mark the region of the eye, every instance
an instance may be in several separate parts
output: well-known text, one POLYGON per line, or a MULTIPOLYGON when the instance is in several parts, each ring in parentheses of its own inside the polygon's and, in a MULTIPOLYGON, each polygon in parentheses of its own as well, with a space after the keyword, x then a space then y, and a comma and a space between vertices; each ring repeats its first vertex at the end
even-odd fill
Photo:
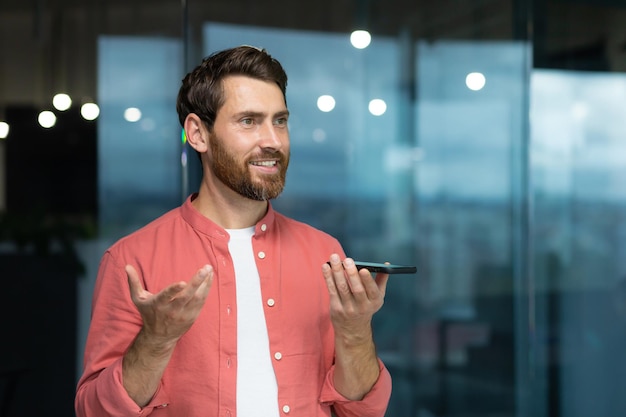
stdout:
POLYGON ((245 118, 241 119, 241 124, 248 126, 253 125, 254 121, 253 118, 247 117, 249 118, 245 118))
POLYGON ((275 119, 274 124, 278 126, 286 126, 288 121, 289 120, 285 117, 283 117, 275 119))

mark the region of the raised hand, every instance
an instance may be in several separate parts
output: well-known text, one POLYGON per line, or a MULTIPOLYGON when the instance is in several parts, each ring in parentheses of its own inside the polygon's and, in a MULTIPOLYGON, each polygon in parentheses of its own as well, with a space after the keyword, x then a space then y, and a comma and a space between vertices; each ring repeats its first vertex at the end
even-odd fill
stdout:
POLYGON ((200 312, 208 295, 213 279, 213 270, 211 266, 205 265, 187 282, 181 281, 170 285, 156 294, 151 293, 143 288, 136 271, 131 265, 126 265, 126 271, 132 300, 141 315, 143 322, 143 333, 147 336, 154 338, 154 342, 174 343, 189 329, 196 319, 200 312))
POLYGON ((342 261, 337 254, 331 254, 329 266, 326 262, 322 267, 322 272, 326 281, 330 297, 330 316, 335 332, 335 366, 334 379, 335 389, 347 398, 354 400, 360 400, 371 388, 378 378, 380 371, 372 334, 371 324, 372 316, 383 306, 388 274, 377 274, 375 279, 367 269, 357 270, 353 260, 349 257, 342 261))
POLYGON ((375 280, 367 269, 362 269, 358 271, 351 258, 347 258, 342 262, 337 253, 330 256, 330 267, 326 263, 323 267, 323 272, 330 295, 330 310, 331 320, 336 331, 347 337, 363 334, 369 337, 372 316, 383 306, 388 274, 376 274, 375 280))
POLYGON ((177 342, 193 324, 198 316, 207 298, 213 279, 213 268, 206 264, 187 282, 177 282, 154 294, 144 289, 136 270, 128 264, 125 269, 127 274, 131 297, 143 320, 142 328, 124 356, 122 364, 123 384, 130 397, 141 407, 147 405, 152 398, 158 387, 164 371, 171 357, 177 342))

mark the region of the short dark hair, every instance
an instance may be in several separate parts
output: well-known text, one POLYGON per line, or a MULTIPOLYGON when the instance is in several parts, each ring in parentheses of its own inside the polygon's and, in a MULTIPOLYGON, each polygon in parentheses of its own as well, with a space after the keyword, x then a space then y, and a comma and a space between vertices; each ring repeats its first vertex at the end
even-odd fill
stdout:
POLYGON ((206 125, 209 130, 213 129, 217 113, 225 101, 223 91, 223 78, 234 75, 242 75, 265 81, 276 83, 281 90, 286 103, 287 76, 281 64, 264 49, 251 46, 244 45, 216 52, 204 58, 200 64, 184 77, 178 95, 176 107, 181 127, 189 113, 195 113, 206 125))

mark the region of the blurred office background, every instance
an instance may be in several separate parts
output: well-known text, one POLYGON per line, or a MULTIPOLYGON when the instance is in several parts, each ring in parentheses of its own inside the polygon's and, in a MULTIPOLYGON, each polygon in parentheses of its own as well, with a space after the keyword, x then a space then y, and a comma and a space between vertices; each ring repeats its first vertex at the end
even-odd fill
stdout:
POLYGON ((385 304, 373 323, 379 351, 395 381, 388 417, 616 417, 626 415, 626 145, 626 3, 622 0, 333 0, 313 1, 87 0, 0 1, 0 304, 0 416, 73 416, 74 385, 80 373, 94 278, 102 252, 114 241, 174 207, 197 188, 201 173, 196 159, 182 139, 174 104, 182 76, 212 51, 241 44, 264 47, 284 64, 289 76, 288 97, 293 158, 284 194, 273 203, 278 210, 336 235, 353 258, 418 265, 417 275, 391 277, 385 304), (65 107, 52 99, 58 92, 67 94, 65 107))

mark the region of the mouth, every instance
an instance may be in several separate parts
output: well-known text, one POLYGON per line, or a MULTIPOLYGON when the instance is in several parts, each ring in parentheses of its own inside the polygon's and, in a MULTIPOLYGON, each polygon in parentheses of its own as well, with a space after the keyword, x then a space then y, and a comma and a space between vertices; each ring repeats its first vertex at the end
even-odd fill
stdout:
POLYGON ((262 161, 249 161, 250 165, 264 167, 275 167, 278 163, 278 161, 276 160, 266 160, 262 161))
POLYGON ((250 161, 250 165, 253 165, 263 167, 271 167, 276 166, 277 163, 278 165, 278 161, 272 160, 274 161, 250 161))

